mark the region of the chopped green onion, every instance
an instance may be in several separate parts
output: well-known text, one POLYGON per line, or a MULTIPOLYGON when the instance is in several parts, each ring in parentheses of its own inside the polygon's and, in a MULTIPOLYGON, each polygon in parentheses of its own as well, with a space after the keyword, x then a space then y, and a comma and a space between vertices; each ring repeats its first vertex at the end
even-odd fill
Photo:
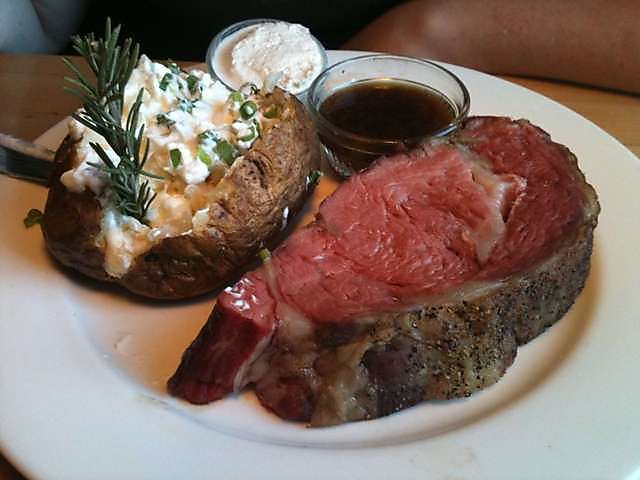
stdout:
POLYGON ((256 135, 256 130, 254 126, 252 125, 253 126, 249 126, 250 131, 248 134, 241 137, 238 137, 238 140, 245 142, 249 141, 254 139, 256 135))
POLYGON ((254 119, 253 122, 254 125, 256 129, 257 136, 261 138, 262 134, 261 126, 258 120, 254 119))
POLYGON ((258 93, 259 91, 258 87, 254 84, 250 82, 247 82, 240 87, 239 91, 240 91, 246 95, 254 95, 258 93))
POLYGON ((43 214, 40 210, 36 209, 30 209, 27 214, 23 221, 26 228, 30 228, 36 224, 41 224, 43 218, 43 214))
POLYGON ((213 163, 210 155, 205 152, 202 148, 198 148, 197 154, 197 158, 204 163, 207 167, 211 167, 213 163))
POLYGON ((166 125, 164 126, 170 127, 175 124, 175 121, 170 118, 165 114, 159 114, 157 115, 156 116, 156 122, 160 125, 166 125))
POLYGON ((174 76, 170 73, 166 73, 162 78, 158 87, 165 92, 169 84, 173 77, 174 76))
POLYGON ((316 186, 319 182, 323 174, 320 170, 314 170, 310 172, 310 173, 307 177, 307 185, 310 186, 316 186))
POLYGON ((271 258, 271 253, 268 249, 264 248, 258 252, 258 254, 260 258, 263 263, 269 261, 271 258))
POLYGON ((176 148, 177 149, 171 149, 170 152, 170 158, 173 168, 176 169, 182 164, 182 155, 180 150, 176 148))
POLYGON ((192 111, 194 107, 197 100, 192 101, 184 99, 180 99, 178 103, 178 107, 179 109, 188 113, 192 113, 192 111))
POLYGON ((222 140, 216 145, 215 150, 216 154, 228 165, 231 166, 238 154, 237 150, 232 144, 225 140, 222 140))
POLYGON ((189 75, 186 80, 188 87, 188 88, 191 93, 195 93, 199 81, 197 77, 193 75, 189 75))
POLYGON ((213 131, 209 130, 206 130, 202 132, 198 135, 199 144, 207 141, 211 141, 216 142, 219 138, 213 131))
POLYGON ((239 91, 233 91, 229 96, 229 101, 233 103, 239 103, 244 101, 244 95, 239 91))
POLYGON ((174 62, 170 62, 167 66, 172 73, 176 75, 179 75, 181 72, 181 70, 179 66, 174 62))
POLYGON ((239 110, 240 112, 241 117, 245 120, 249 119, 254 116, 257 111, 257 106, 254 102, 249 100, 245 102, 241 105, 239 110))
POLYGON ((270 106, 270 108, 264 113, 264 117, 267 118, 271 119, 278 118, 282 112, 282 106, 278 104, 274 104, 270 106))

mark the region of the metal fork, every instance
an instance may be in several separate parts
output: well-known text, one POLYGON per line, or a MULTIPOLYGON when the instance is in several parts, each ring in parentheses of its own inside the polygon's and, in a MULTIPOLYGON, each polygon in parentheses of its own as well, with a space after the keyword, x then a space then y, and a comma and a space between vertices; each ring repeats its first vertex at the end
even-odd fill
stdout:
POLYGON ((0 133, 0 172, 15 178, 23 179, 43 184, 47 184, 54 167, 54 152, 48 149, 32 143, 18 139, 6 134, 0 133))

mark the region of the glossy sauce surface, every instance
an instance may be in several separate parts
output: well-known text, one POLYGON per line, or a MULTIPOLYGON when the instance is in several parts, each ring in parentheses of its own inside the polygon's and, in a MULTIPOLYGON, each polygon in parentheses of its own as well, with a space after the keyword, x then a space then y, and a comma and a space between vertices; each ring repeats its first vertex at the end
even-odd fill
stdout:
POLYGON ((443 128, 455 119, 455 112, 449 101, 436 91, 414 83, 395 79, 378 79, 359 82, 338 90, 321 103, 319 110, 321 114, 334 125, 351 133, 375 139, 386 140, 402 140, 426 136, 443 128))
POLYGON ((396 79, 370 79, 351 84, 335 91, 320 104, 319 112, 331 125, 322 127, 319 132, 330 164, 339 175, 346 177, 365 168, 373 161, 382 155, 390 155, 410 149, 429 137, 441 131, 455 120, 456 110, 447 98, 433 89, 408 81, 396 79), (360 138, 352 137, 353 133, 360 138))

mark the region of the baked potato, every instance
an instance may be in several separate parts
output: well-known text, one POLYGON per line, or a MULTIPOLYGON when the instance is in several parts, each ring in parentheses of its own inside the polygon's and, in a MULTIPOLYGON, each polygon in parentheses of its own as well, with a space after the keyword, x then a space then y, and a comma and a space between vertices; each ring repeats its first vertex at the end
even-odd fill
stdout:
POLYGON ((139 295, 159 299, 180 299, 196 296, 222 286, 244 266, 253 261, 260 249, 271 244, 294 214, 300 209, 313 186, 310 177, 319 166, 320 148, 315 129, 303 105, 294 96, 276 88, 272 93, 253 93, 261 111, 271 113, 268 120, 255 124, 258 130, 257 138, 230 165, 211 170, 205 180, 198 186, 191 189, 184 179, 174 173, 182 166, 176 166, 172 149, 170 162, 162 168, 150 166, 152 173, 164 175, 164 179, 151 181, 154 192, 166 200, 181 202, 187 197, 190 210, 185 224, 168 232, 155 225, 136 224, 133 236, 122 241, 134 245, 144 236, 143 246, 130 249, 125 267, 108 268, 109 261, 119 252, 110 250, 110 233, 105 233, 106 218, 111 211, 104 193, 94 188, 70 188, 64 177, 80 164, 79 155, 87 145, 82 145, 82 135, 68 135, 56 153, 54 170, 42 222, 42 229, 47 249, 59 262, 92 278, 116 283, 139 295))

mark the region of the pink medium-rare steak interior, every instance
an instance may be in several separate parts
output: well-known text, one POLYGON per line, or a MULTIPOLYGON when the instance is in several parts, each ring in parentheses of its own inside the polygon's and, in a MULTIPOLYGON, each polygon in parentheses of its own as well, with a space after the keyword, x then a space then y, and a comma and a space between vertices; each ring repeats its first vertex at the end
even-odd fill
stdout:
POLYGON ((560 242, 565 231, 582 219, 585 196, 567 164, 567 149, 550 141, 546 133, 526 122, 500 118, 481 117, 470 120, 452 143, 437 142, 409 154, 380 159, 373 167, 351 178, 322 203, 315 222, 294 234, 274 253, 270 261, 221 294, 210 319, 185 354, 179 368, 168 384, 171 392, 194 403, 207 403, 259 379, 262 372, 250 368, 270 341, 276 328, 287 322, 309 331, 315 325, 355 323, 375 313, 406 310, 432 295, 446 293, 469 281, 493 281, 527 268, 544 257, 560 242))
POLYGON ((399 308, 413 303, 418 297, 442 292, 477 275, 488 252, 504 233, 504 223, 501 210, 506 198, 505 192, 519 188, 519 183, 510 176, 497 177, 479 163, 474 155, 464 149, 442 143, 421 151, 386 159, 374 168, 352 178, 321 205, 315 225, 294 236, 275 254, 270 267, 275 273, 276 296, 315 322, 340 322, 365 314, 399 308), (482 176, 483 184, 476 180, 482 176))
POLYGON ((576 178, 576 171, 566 159, 568 151, 564 146, 551 142, 547 134, 527 121, 515 122, 503 117, 479 117, 468 120, 458 138, 477 154, 491 161, 493 171, 497 174, 511 173, 527 180, 527 188, 514 204, 503 239, 494 251, 480 276, 487 279, 515 272, 542 259, 569 228, 583 219, 585 199, 583 178, 576 178))

